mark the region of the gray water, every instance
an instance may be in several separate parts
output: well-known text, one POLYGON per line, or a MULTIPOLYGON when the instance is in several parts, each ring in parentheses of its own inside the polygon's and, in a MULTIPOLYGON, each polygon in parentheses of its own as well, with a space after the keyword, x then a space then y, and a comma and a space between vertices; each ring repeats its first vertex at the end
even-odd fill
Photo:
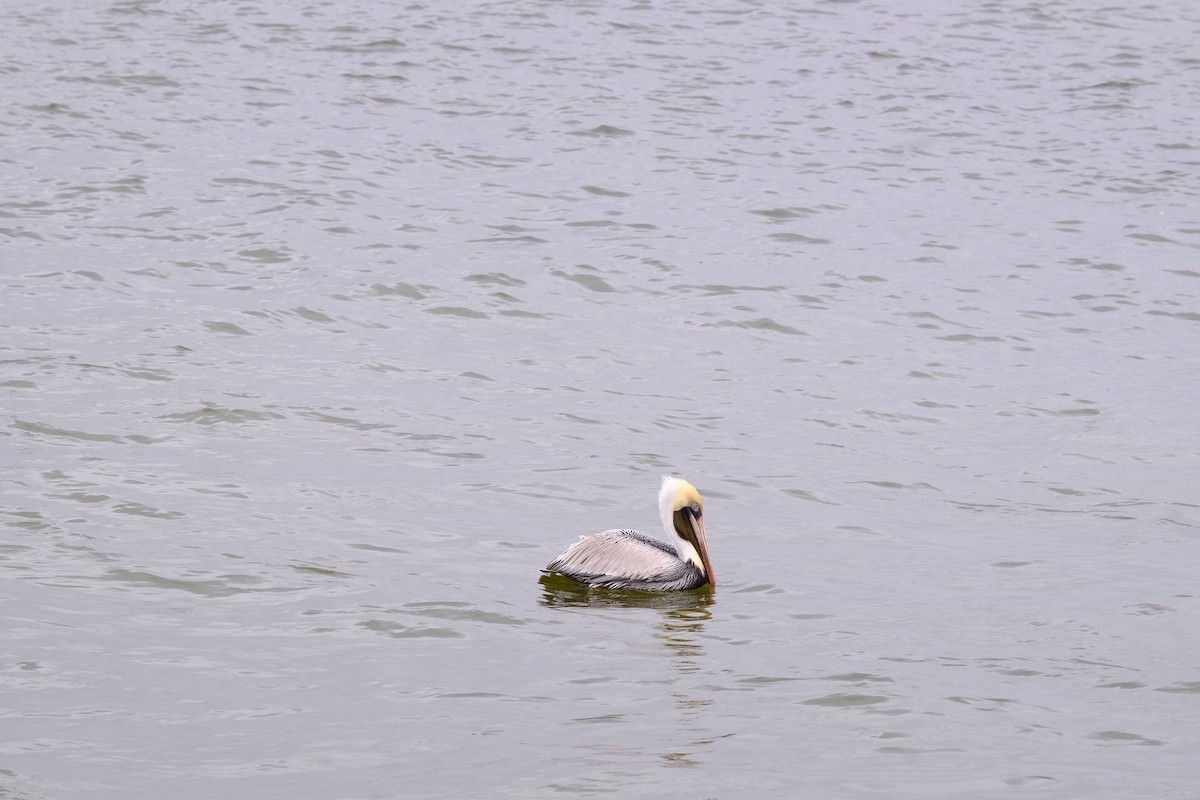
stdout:
POLYGON ((315 3, 65 2, 43 6, 0 0, 0 600, 0 798, 460 798, 464 797, 1193 798, 1200 794, 1200 517, 1197 397, 1200 358, 1200 10, 1185 0, 1138 6, 1065 2, 698 2, 315 3), (656 532, 655 494, 661 473, 683 475, 704 493, 717 589, 662 597, 580 592, 538 570, 579 535, 625 525, 656 532))

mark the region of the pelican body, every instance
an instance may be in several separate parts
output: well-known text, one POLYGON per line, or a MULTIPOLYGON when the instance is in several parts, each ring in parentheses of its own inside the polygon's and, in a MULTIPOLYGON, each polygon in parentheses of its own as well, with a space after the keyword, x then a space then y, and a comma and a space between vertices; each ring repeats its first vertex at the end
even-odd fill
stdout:
POLYGON ((682 479, 664 476, 658 500, 661 520, 668 541, 659 540, 634 530, 614 529, 583 537, 550 563, 543 571, 561 574, 591 586, 659 592, 694 589, 708 584, 715 586, 708 550, 703 519, 703 502, 696 488, 682 479))

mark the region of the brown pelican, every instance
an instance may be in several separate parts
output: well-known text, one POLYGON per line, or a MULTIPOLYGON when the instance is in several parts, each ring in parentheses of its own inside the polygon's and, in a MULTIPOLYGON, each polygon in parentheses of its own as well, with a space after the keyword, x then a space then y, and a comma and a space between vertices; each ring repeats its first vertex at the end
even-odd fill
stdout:
POLYGON ((668 591, 694 589, 707 584, 715 586, 707 545, 702 515, 703 502, 698 492, 690 483, 678 478, 664 476, 659 496, 660 517, 670 544, 637 531, 612 529, 581 538, 546 567, 544 572, 561 574, 591 586, 648 591, 668 591))

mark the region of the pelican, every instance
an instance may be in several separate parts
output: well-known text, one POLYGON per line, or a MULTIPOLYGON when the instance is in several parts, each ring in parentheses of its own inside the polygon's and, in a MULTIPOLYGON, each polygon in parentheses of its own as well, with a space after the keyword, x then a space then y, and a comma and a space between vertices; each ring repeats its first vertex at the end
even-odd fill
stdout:
POLYGON ((637 531, 613 529, 582 537, 548 565, 543 572, 561 574, 591 586, 648 591, 667 591, 695 589, 706 584, 715 586, 702 518, 703 501, 694 486, 682 479, 664 475, 658 499, 661 520, 670 544, 637 531))

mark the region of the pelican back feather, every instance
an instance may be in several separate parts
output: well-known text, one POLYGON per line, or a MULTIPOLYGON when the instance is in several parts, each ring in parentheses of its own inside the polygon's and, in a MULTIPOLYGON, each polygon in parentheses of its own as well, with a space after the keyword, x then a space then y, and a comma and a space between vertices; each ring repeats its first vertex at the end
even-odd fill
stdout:
POLYGON ((681 560, 671 545, 637 531, 613 529, 582 538, 544 568, 546 572, 558 573, 589 585, 617 589, 631 589, 645 591, 670 591, 696 588, 708 582, 704 572, 689 561, 681 560))

